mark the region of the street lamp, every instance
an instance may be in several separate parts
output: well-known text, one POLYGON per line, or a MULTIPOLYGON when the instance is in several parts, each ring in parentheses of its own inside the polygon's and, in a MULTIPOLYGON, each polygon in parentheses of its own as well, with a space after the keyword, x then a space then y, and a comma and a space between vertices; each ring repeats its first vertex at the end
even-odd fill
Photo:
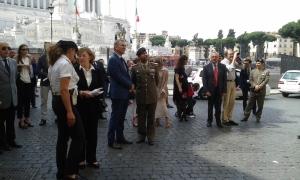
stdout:
POLYGON ((52 42, 52 37, 53 33, 52 26, 52 16, 54 9, 54 8, 51 3, 49 7, 48 5, 48 9, 51 16, 51 44, 52 42))

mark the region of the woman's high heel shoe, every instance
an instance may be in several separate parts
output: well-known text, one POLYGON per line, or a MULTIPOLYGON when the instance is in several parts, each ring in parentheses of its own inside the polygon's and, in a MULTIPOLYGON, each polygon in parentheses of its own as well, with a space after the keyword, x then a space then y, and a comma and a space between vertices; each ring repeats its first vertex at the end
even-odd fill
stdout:
POLYGON ((34 125, 32 125, 32 124, 25 121, 24 120, 24 124, 25 124, 29 127, 34 127, 34 125))
POLYGON ((170 127, 170 120, 166 120, 166 124, 165 127, 168 128, 170 127))
POLYGON ((27 125, 26 127, 25 122, 22 126, 20 122, 19 121, 19 128, 23 129, 27 129, 27 125))

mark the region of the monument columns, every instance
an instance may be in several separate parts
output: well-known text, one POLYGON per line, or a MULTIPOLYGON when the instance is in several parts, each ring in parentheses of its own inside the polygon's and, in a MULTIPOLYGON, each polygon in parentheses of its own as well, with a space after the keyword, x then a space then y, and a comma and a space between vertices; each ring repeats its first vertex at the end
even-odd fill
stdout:
POLYGON ((90 5, 91 5, 90 0, 88 0, 88 5, 87 9, 88 7, 87 11, 90 12, 91 12, 90 5))
POLYGON ((95 1, 96 0, 92 0, 92 9, 93 7, 92 11, 95 12, 96 12, 95 1))
POLYGON ((98 14, 96 15, 101 16, 101 0, 98 0, 98 4, 96 5, 98 5, 97 9, 98 11, 97 10, 98 14))
POLYGON ((24 0, 24 7, 27 7, 27 0, 24 0))

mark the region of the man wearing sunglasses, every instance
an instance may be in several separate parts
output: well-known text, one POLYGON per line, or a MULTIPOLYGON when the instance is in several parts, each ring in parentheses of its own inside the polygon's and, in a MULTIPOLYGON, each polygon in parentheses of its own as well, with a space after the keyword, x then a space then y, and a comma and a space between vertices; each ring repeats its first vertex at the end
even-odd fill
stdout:
MULTIPOLYGON (((19 148, 23 146, 17 144, 15 140, 16 136, 14 126, 15 115, 15 111, 17 104, 17 89, 16 84, 17 70, 17 66, 16 61, 9 57, 9 52, 11 49, 8 44, 9 43, 4 42, 0 42, 0 148, 6 151, 10 151, 11 149, 10 145, 19 148), (4 122, 6 122, 6 126, 4 126, 4 122)), ((2 154, 1 150, 0 154, 2 154)))

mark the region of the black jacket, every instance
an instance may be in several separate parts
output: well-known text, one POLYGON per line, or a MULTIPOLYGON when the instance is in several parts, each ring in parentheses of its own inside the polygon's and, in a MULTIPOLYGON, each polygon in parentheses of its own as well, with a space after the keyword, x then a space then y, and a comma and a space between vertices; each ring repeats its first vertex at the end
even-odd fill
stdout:
POLYGON ((47 56, 48 55, 44 54, 38 59, 38 77, 41 79, 40 84, 42 86, 49 86, 50 84, 50 83, 49 79, 45 80, 43 79, 47 78, 49 65, 48 64, 47 56))

